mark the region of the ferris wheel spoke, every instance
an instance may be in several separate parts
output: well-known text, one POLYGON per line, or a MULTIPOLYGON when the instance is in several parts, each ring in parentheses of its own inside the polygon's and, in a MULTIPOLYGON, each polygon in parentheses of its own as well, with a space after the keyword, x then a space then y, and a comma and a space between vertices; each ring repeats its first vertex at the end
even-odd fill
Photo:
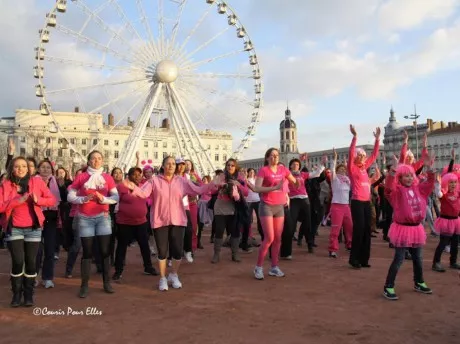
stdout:
POLYGON ((219 60, 235 55, 242 53, 245 50, 237 50, 230 52, 214 57, 205 59, 206 60, 201 60, 196 62, 183 64, 181 67, 181 70, 193 70, 202 65, 211 63, 215 61, 219 60))
POLYGON ((188 80, 185 80, 181 79, 181 83, 187 84, 190 85, 207 92, 211 94, 217 95, 229 100, 247 105, 253 105, 253 100, 250 99, 245 97, 231 96, 223 92, 216 89, 204 86, 201 84, 195 83, 188 80))
POLYGON ((165 52, 164 29, 164 5, 163 0, 158 0, 158 16, 157 14, 158 25, 159 45, 161 56, 165 56, 165 52))
POLYGON ((184 57, 178 60, 178 64, 184 63, 182 62, 185 60, 187 60, 194 56, 197 53, 205 48, 223 34, 229 30, 230 26, 227 27, 219 32, 204 43, 188 54, 184 57))
POLYGON ((133 90, 131 90, 122 94, 106 103, 89 111, 89 113, 96 113, 105 108, 116 102, 117 102, 135 93, 144 88, 148 87, 150 85, 147 83, 143 85, 138 87, 133 90))
POLYGON ((177 35, 185 6, 186 6, 187 0, 181 0, 179 6, 178 13, 175 22, 173 26, 171 37, 171 46, 174 48, 177 35))
MULTIPOLYGON (((111 1, 115 7, 116 10, 121 19, 124 21, 125 25, 130 33, 134 36, 140 41, 144 41, 143 40, 139 33, 134 26, 127 16, 125 12, 118 2, 117 0, 111 0, 111 1)), ((144 56, 151 59, 155 59, 155 56, 153 51, 149 49, 147 51, 141 50, 140 51, 144 56)))
POLYGON ((101 51, 105 53, 109 53, 115 57, 121 59, 126 62, 131 64, 135 64, 134 60, 132 60, 129 56, 122 54, 117 51, 113 49, 108 45, 105 45, 82 34, 57 23, 56 27, 58 30, 64 33, 77 39, 83 43, 88 44, 101 51))
POLYGON ((72 65, 76 67, 86 67, 95 69, 116 70, 132 71, 135 70, 144 70, 139 67, 133 66, 112 66, 108 65, 89 62, 82 61, 71 59, 46 55, 44 59, 50 62, 55 62, 65 64, 72 65))
POLYGON ((125 84, 134 83, 142 81, 146 81, 145 77, 141 78, 127 80, 123 80, 105 83, 88 85, 71 88, 70 88, 55 90, 48 91, 46 92, 48 95, 60 93, 71 92, 78 90, 90 89, 95 88, 125 84))
MULTIPOLYGON (((107 24, 98 14, 99 13, 92 10, 85 4, 83 0, 73 0, 79 8, 100 27, 106 32, 117 39, 126 46, 131 47, 131 43, 124 38, 116 31, 107 24)), ((100 7, 107 5, 112 1, 108 1, 100 7)))
POLYGON ((142 0, 136 0, 137 8, 140 14, 140 19, 148 36, 149 42, 149 44, 148 44, 150 48, 153 52, 156 60, 160 59, 160 53, 156 44, 155 41, 152 30, 148 21, 147 18, 144 8, 142 4, 142 0))
POLYGON ((232 74, 212 73, 192 73, 188 74, 181 74, 181 77, 186 78, 208 78, 212 79, 216 78, 233 79, 253 79, 253 74, 240 74, 242 73, 232 74))
MULTIPOLYGON (((181 52, 183 52, 188 42, 194 34, 201 24, 203 22, 210 12, 212 8, 210 5, 208 8, 200 18, 187 36, 177 51, 177 52, 181 53, 179 56, 179 58, 182 54, 181 52)), ((173 56, 177 57, 177 54, 173 54, 173 56)))

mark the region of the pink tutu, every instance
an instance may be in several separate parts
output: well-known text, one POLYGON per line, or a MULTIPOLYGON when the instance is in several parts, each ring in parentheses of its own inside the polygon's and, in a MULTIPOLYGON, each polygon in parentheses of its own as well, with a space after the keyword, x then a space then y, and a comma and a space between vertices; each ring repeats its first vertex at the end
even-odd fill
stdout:
POLYGON ((435 222, 435 229, 438 234, 446 236, 451 236, 455 234, 460 235, 460 218, 454 219, 449 219, 438 217, 435 222))
POLYGON ((393 222, 390 227, 388 235, 390 242, 396 247, 402 247, 406 248, 415 247, 419 247, 425 245, 426 239, 426 234, 423 225, 413 226, 406 226, 398 224, 393 222))

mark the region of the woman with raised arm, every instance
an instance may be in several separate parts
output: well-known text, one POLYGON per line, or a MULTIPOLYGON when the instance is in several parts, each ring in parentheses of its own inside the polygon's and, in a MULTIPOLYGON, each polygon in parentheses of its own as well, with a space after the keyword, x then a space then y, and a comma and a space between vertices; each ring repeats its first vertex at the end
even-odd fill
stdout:
POLYGON ((351 250, 352 243, 353 225, 350 206, 349 204, 351 184, 350 179, 347 174, 347 167, 343 164, 337 164, 337 153, 334 148, 333 151, 334 159, 331 167, 332 177, 332 194, 331 217, 331 228, 329 240, 329 257, 336 258, 339 247, 338 239, 341 228, 343 227, 346 248, 351 250))
POLYGON ((163 173, 145 183, 142 188, 138 188, 134 183, 127 181, 124 182, 125 186, 132 191, 133 196, 152 197, 152 205, 150 218, 157 246, 159 271, 160 275, 159 290, 164 291, 168 290, 168 282, 176 289, 181 288, 182 284, 179 279, 178 274, 179 269, 182 258, 185 228, 188 221, 185 211, 185 206, 183 202, 183 197, 200 195, 216 189, 222 183, 220 178, 215 178, 211 183, 198 186, 181 176, 175 174, 176 168, 176 163, 173 157, 168 156, 163 160, 162 167, 163 173), (166 279, 166 275, 168 248, 169 253, 172 258, 172 271, 166 279))
POLYGON ((370 191, 369 176, 367 172, 368 168, 375 162, 379 152, 379 143, 381 130, 378 127, 374 133, 375 141, 373 152, 370 157, 366 157, 366 152, 360 148, 356 149, 357 133, 354 126, 350 124, 350 131, 353 137, 349 151, 348 164, 348 173, 351 183, 352 198, 351 203, 351 208, 353 224, 353 235, 349 263, 353 268, 358 269, 362 267, 370 267, 369 263, 371 243, 371 214, 370 191))
POLYGON ((36 259, 45 219, 41 208, 55 206, 56 200, 44 182, 39 178, 31 178, 26 159, 22 157, 17 157, 12 160, 9 166, 7 179, 0 186, 0 213, 4 214, 1 225, 6 232, 6 239, 11 257, 11 284, 13 295, 11 306, 16 307, 21 305, 22 296, 24 295, 24 306, 29 307, 34 305, 33 295, 36 275, 36 259))
POLYGON ((110 241, 112 231, 109 210, 109 205, 117 203, 119 199, 116 185, 112 177, 108 174, 103 172, 103 155, 98 151, 92 151, 88 156, 87 167, 86 171, 79 175, 69 187, 68 202, 79 205, 78 224, 83 252, 83 257, 81 261, 81 286, 79 294, 81 298, 87 297, 89 289, 88 285, 90 276, 91 266, 93 251, 93 245, 96 235, 102 259, 102 274, 104 291, 108 293, 113 293, 114 291, 110 283, 110 241))
POLYGON ((261 194, 261 202, 259 208, 259 214, 264 234, 264 239, 259 249, 258 257, 256 266, 254 270, 254 277, 259 280, 264 279, 263 266, 263 262, 268 251, 271 245, 271 268, 269 272, 269 276, 284 277, 284 273, 280 269, 278 265, 282 234, 284 222, 284 206, 286 202, 286 194, 282 191, 284 180, 286 179, 297 187, 300 187, 300 183, 291 173, 287 168, 279 164, 279 150, 275 148, 270 148, 265 154, 264 167, 259 170, 253 191, 261 194))

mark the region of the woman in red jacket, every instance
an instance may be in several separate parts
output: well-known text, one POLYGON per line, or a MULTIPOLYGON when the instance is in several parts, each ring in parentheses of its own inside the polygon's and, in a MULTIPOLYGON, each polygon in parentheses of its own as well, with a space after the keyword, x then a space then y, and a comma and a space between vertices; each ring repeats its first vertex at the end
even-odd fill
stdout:
POLYGON ((4 213, 2 227, 8 231, 6 237, 12 261, 11 276, 11 283, 13 294, 13 298, 11 302, 11 307, 18 307, 21 303, 22 291, 24 295, 24 305, 29 307, 34 305, 33 294, 36 274, 36 258, 41 237, 41 232, 45 218, 41 208, 54 206, 56 202, 55 198, 42 180, 38 178, 30 178, 28 171, 28 164, 25 158, 19 157, 13 159, 9 167, 7 180, 0 187, 0 213, 4 213))

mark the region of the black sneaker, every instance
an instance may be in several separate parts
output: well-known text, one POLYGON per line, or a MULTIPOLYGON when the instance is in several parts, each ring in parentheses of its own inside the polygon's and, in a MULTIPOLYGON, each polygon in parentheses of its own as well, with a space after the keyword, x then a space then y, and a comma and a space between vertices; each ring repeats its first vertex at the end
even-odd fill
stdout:
POLYGON ((337 258, 338 256, 336 252, 329 252, 329 257, 332 258, 337 258))
POLYGON ((309 248, 308 246, 308 253, 312 254, 313 252, 314 254, 314 247, 310 246, 309 248))
POLYGON ((394 301, 399 299, 399 298, 396 294, 394 288, 384 287, 383 295, 386 299, 394 301))
POLYGON ((449 267, 452 269, 460 270, 460 265, 456 263, 453 263, 452 265, 451 263, 449 267))
POLYGON ((365 264, 361 264, 361 267, 365 268, 369 268, 372 266, 370 264, 366 263, 365 264))
POLYGON ((115 282, 119 282, 117 283, 121 282, 122 276, 122 274, 120 273, 115 272, 112 277, 112 280, 115 282))
POLYGON ((361 269, 361 264, 356 262, 352 262, 350 261, 349 263, 352 268, 355 269, 361 269))
POLYGON ((147 267, 149 268, 144 268, 144 274, 146 275, 150 275, 157 276, 158 274, 158 273, 155 269, 154 267, 147 267))
POLYGON ((446 272, 445 267, 444 269, 440 263, 434 263, 432 266, 432 270, 438 272, 446 272))
POLYGON ((432 294, 432 290, 424 283, 426 282, 421 282, 423 283, 415 283, 414 288, 415 291, 426 294, 432 294))

